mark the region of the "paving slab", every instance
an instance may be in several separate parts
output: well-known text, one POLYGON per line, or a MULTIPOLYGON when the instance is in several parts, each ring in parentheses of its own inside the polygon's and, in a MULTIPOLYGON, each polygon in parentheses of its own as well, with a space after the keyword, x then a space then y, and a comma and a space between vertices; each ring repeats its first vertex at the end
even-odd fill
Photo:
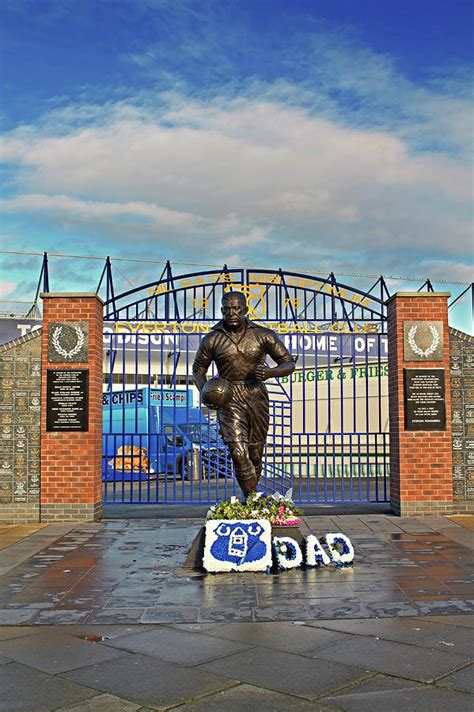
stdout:
POLYGON ((0 626, 0 641, 8 640, 21 637, 23 636, 27 636, 39 633, 41 629, 36 627, 30 626, 18 627, 20 626, 0 626))
MULTIPOLYGON (((458 690, 471 693, 474 693, 474 666, 471 664, 464 668, 453 673, 445 677, 441 678, 438 682, 439 685, 458 690)), ((474 708, 474 698, 473 696, 472 701, 474 708)))
POLYGON ((3 550, 19 541, 24 541, 33 534, 47 526, 47 524, 17 525, 0 525, 0 550, 3 550))
MULTIPOLYGON (((255 619, 255 608, 251 607, 237 608, 233 607, 213 606, 202 606, 198 611, 198 620, 202 622, 217 622, 242 621, 251 621, 255 619)), ((182 608, 183 620, 185 620, 186 611, 182 608)))
POLYGON ((474 600, 450 599, 441 601, 435 600, 421 600, 416 602, 416 605, 422 615, 455 615, 461 613, 470 613, 474 611, 474 600))
POLYGON ((474 628, 474 615, 470 614, 466 614, 464 615, 457 615, 435 616, 427 616, 423 619, 426 621, 429 621, 440 624, 452 624, 456 626, 474 628))
POLYGON ((0 626, 6 625, 8 626, 27 625, 33 623, 38 615, 38 609, 30 608, 17 610, 9 608, 11 609, 0 609, 0 626))
MULTIPOLYGON (((264 622, 267 621, 296 621, 309 620, 311 615, 308 609, 308 603, 305 601, 299 601, 297 602, 290 602, 286 603, 282 602, 269 606, 263 605, 259 605, 255 610, 255 620, 264 622)), ((249 620, 252 620, 251 615, 249 620)))
MULTIPOLYGON (((142 608, 122 609, 118 608, 109 608, 103 610, 99 609, 88 612, 84 620, 89 624, 101 624, 122 625, 130 624, 132 625, 141 622, 146 611, 146 609, 142 608)), ((155 622, 153 621, 143 621, 146 622, 155 622)))
MULTIPOLYGON (((139 619, 141 623, 151 624, 185 622, 197 622, 202 619, 200 615, 200 608, 191 606, 179 609, 171 606, 161 606, 159 607, 151 607, 144 610, 139 619)), ((213 622, 212 616, 205 617, 203 622, 213 622)), ((221 616, 224 621, 225 617, 221 616)), ((113 622, 112 616, 110 621, 113 622)))
MULTIPOLYGON (((389 602, 385 601, 381 602, 372 601, 367 603, 363 610, 365 609, 365 616, 360 616, 363 617, 369 618, 396 617, 407 617, 419 615, 420 609, 415 601, 395 601, 389 602)), ((357 611, 355 615, 348 615, 348 617, 357 617, 357 611)), ((345 616, 339 615, 340 619, 345 616)))
POLYGON ((194 633, 186 631, 182 631, 168 627, 159 627, 149 631, 139 632, 107 642, 107 647, 143 654, 188 666, 194 666, 204 662, 219 658, 249 649, 251 645, 211 636, 204 633, 194 633))
POLYGON ((237 681, 231 678, 210 673, 197 668, 188 668, 147 656, 138 655, 109 661, 61 675, 67 679, 145 706, 160 709, 165 709, 205 695, 222 690, 235 685, 237 681))
MULTIPOLYGON (((213 623, 174 623, 164 624, 166 625, 180 630, 184 630, 192 632, 203 632, 208 633, 212 630, 216 629, 224 624, 215 622, 213 623)), ((150 628, 153 626, 149 626, 150 628)))
POLYGON ((136 712, 144 709, 140 704, 132 703, 112 695, 106 694, 100 694, 88 700, 69 706, 60 708, 55 712, 136 712))
POLYGON ((37 612, 37 615, 34 622, 38 625, 51 625, 55 624, 59 625, 68 624, 76 624, 85 622, 89 615, 89 610, 59 609, 51 610, 37 612))
POLYGON ((445 650, 474 658, 474 637, 471 631, 466 628, 450 626, 440 626, 440 630, 433 635, 423 640, 422 646, 440 650, 445 650))
POLYGON ((459 629, 452 624, 444 624, 444 618, 442 623, 434 622, 422 617, 408 618, 394 618, 351 620, 330 620, 306 623, 309 626, 357 635, 377 637, 381 639, 407 643, 414 645, 423 645, 427 638, 447 635, 459 629))
POLYGON ((49 712, 63 705, 67 705, 92 697, 97 694, 93 689, 14 662, 0 667, 1 710, 9 710, 17 712, 49 712))
POLYGON ((472 696, 450 691, 439 687, 434 687, 415 683, 384 676, 377 676, 360 683, 350 688, 322 698, 321 702, 335 705, 337 709, 352 712, 399 712, 403 710, 409 710, 415 712, 432 712, 436 710, 454 710, 458 712, 472 712, 473 704, 472 696))
POLYGON ((183 712, 223 712, 242 712, 242 710, 257 710, 261 712, 284 712, 288 711, 299 712, 329 712, 335 708, 316 702, 310 702, 277 692, 244 684, 188 704, 183 708, 183 712))
POLYGON ((226 675, 245 683, 304 698, 309 700, 313 700, 328 690, 334 689, 361 679, 371 673, 340 663, 334 663, 313 659, 290 653, 273 650, 270 656, 267 648, 254 648, 248 651, 229 656, 223 659, 201 665, 194 670, 203 670, 220 675, 226 675))
MULTIPOLYGON (((146 630, 152 630, 156 627, 152 625, 144 626, 142 624, 128 625, 118 625, 114 624, 110 625, 103 625, 85 624, 83 625, 45 626, 37 627, 33 626, 22 629, 18 628, 15 630, 25 630, 27 635, 29 631, 38 633, 45 631, 52 633, 62 633, 85 640, 89 638, 96 642, 111 640, 146 630)), ((2 628, 0 628, 1 635, 2 628)))
MULTIPOLYGON (((318 620, 332 618, 336 619, 359 618, 376 617, 386 615, 399 615, 393 611, 400 611, 402 606, 395 602, 374 604, 377 609, 376 613, 360 600, 355 598, 349 599, 335 599, 333 602, 326 599, 314 599, 308 602, 308 618, 311 620, 318 620)), ((413 606, 404 604, 402 615, 416 615, 417 611, 413 606)))
POLYGON ((317 648, 339 642, 344 638, 344 634, 333 631, 314 628, 287 622, 275 622, 271 623, 233 623, 221 626, 208 632, 209 635, 236 641, 240 641, 255 646, 272 648, 282 651, 303 654, 317 648))
POLYGON ((55 632, 41 632, 37 634, 0 642, 0 654, 8 657, 15 661, 45 672, 56 673, 87 666, 110 659, 128 655, 124 651, 100 644, 87 641, 64 634, 55 632))
POLYGON ((315 657, 329 661, 338 662, 389 675, 393 675, 414 680, 431 681, 441 676, 465 666, 467 660, 464 656, 453 653, 430 649, 393 641, 379 640, 377 638, 354 635, 347 637, 343 642, 330 646, 327 650, 320 649, 315 652, 315 657))

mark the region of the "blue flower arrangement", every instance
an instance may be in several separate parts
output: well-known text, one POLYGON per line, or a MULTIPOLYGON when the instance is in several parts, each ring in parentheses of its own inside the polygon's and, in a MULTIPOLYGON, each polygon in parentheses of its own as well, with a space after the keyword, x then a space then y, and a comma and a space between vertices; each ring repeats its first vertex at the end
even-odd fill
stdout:
POLYGON ((303 559, 303 555, 301 550, 296 541, 289 537, 273 537, 273 548, 277 565, 280 570, 288 570, 301 566, 303 559))
POLYGON ((339 532, 340 533, 327 533, 325 536, 325 541, 331 556, 331 557, 338 568, 347 566, 351 566, 354 559, 355 552, 352 544, 349 538, 345 535, 339 532))
MULTIPOLYGON (((242 504, 236 500, 226 504, 225 510, 216 512, 218 505, 210 510, 205 528, 205 543, 203 561, 204 568, 210 572, 255 571, 270 572, 273 563, 272 556, 279 570, 288 570, 299 567, 304 563, 309 567, 320 567, 335 564, 336 568, 352 566, 355 554, 353 546, 349 538, 341 532, 325 534, 321 539, 312 534, 307 536, 303 547, 289 536, 271 536, 271 522, 264 511, 264 518, 258 517, 259 511, 255 508, 252 513, 257 516, 253 519, 249 517, 249 512, 245 511, 243 518, 238 517, 232 518, 231 514, 242 504)), ((253 507, 261 498, 257 497, 252 502, 253 507)))
POLYGON ((317 567, 326 566, 331 563, 331 559, 322 546, 318 538, 315 535, 311 534, 305 538, 306 548, 306 565, 310 567, 317 567))
POLYGON ((205 543, 203 561, 204 568, 209 572, 254 571, 266 571, 272 564, 271 537, 271 524, 266 520, 228 520, 208 520, 205 529, 205 543))

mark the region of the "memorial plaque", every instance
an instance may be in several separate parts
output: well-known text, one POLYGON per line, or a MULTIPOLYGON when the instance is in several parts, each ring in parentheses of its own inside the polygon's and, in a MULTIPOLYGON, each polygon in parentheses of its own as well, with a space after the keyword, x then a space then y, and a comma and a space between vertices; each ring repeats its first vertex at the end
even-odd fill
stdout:
POLYGON ((13 436, 13 431, 11 426, 10 425, 6 425, 1 428, 1 430, 0 437, 4 440, 10 440, 13 436))
POLYGON ((453 407, 452 414, 452 420, 453 428, 456 426, 461 426, 463 425, 462 412, 461 410, 453 407))
POLYGON ((88 358, 89 330, 89 322, 50 322, 48 325, 48 363, 61 362, 71 362, 82 363, 87 362, 88 358))
POLYGON ((8 357, 4 356, 0 362, 0 376, 5 377, 12 377, 14 373, 14 362, 12 357, 8 357))
POLYGON ((47 396, 46 401, 47 423, 47 431, 88 431, 88 369, 63 369, 57 370, 47 369, 47 396))
POLYGON ((7 504, 11 502, 12 498, 12 486, 11 482, 6 482, 0 481, 0 504, 7 504))
POLYGON ((0 408, 3 410, 8 410, 13 408, 13 393, 10 391, 2 391, 0 394, 0 408))
POLYGON ((446 430, 445 377, 444 369, 421 369, 404 369, 404 382, 405 430, 446 430))
POLYGON ((29 396, 29 406, 30 412, 35 412, 39 413, 40 411, 41 396, 39 391, 30 391, 29 396))
POLYGON ((29 368, 29 361, 28 357, 17 357, 15 361, 15 376, 18 378, 24 378, 28 376, 29 368))
POLYGON ((13 441, 11 440, 4 440, 0 439, 0 461, 4 455, 13 453, 13 441))
POLYGON ((453 495, 455 499, 463 499, 465 498, 465 494, 466 486, 464 481, 456 481, 454 482, 453 483, 453 495))
POLYGON ((442 321, 410 321, 403 321, 403 335, 404 361, 442 361, 444 358, 444 349, 443 340, 444 326, 442 321))
POLYGON ((462 391, 453 389, 451 392, 453 407, 462 407, 462 391))
POLYGON ((463 465, 453 465, 453 480, 464 480, 465 476, 464 469, 463 465))

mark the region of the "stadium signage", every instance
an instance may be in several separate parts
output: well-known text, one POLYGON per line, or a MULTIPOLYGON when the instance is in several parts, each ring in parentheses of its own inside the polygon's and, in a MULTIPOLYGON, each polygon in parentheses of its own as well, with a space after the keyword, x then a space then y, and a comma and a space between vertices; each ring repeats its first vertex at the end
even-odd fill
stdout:
MULTIPOLYGON (((159 333, 168 334, 204 334, 209 332, 215 322, 204 322, 192 321, 174 322, 156 321, 144 322, 120 321, 114 323, 113 332, 123 334, 155 334, 159 333)), ((315 322, 301 322, 284 321, 280 322, 265 322, 261 324, 282 334, 311 334, 338 333, 355 333, 366 334, 379 332, 379 323, 373 323, 353 324, 351 329, 348 323, 338 321, 330 324, 319 324, 315 322)))
MULTIPOLYGON (((373 364, 366 366, 333 369, 321 368, 316 371, 312 369, 299 370, 294 372, 291 377, 293 383, 311 382, 317 381, 362 379, 369 378, 388 377, 388 363, 382 364, 373 364)), ((283 383, 288 383, 290 379, 287 375, 279 379, 283 383)))
POLYGON ((315 279, 290 276, 283 277, 279 274, 249 273, 250 284, 244 285, 234 281, 232 273, 221 273, 219 274, 206 274, 194 276, 177 280, 171 288, 164 282, 148 289, 149 296, 158 296, 175 290, 211 286, 217 284, 235 285, 236 289, 243 290, 247 289, 251 290, 257 287, 277 285, 281 285, 292 288, 309 289, 315 292, 325 294, 354 303, 363 307, 369 305, 369 298, 356 292, 349 291, 315 279))

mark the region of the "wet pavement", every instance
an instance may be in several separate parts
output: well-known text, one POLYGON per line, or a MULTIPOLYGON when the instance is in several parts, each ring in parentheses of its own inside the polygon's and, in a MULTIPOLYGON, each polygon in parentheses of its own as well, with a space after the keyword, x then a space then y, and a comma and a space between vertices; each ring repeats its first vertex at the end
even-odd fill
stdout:
POLYGON ((240 710, 244 706, 260 710, 393 710, 474 709, 474 678, 472 672, 474 605, 473 532, 443 517, 398 518, 385 515, 305 516, 301 530, 321 536, 329 531, 342 531, 351 537, 357 555, 352 569, 301 569, 274 574, 204 574, 181 568, 203 519, 116 519, 94 524, 54 524, 34 532, 0 550, 0 710, 129 710, 170 709, 181 705, 190 710, 240 710))
POLYGON ((328 531, 342 531, 352 538, 356 553, 354 568, 299 569, 272 575, 247 573, 209 575, 180 569, 203 520, 192 519, 155 520, 117 520, 94 524, 72 525, 51 525, 3 551, 0 585, 0 624, 19 624, 132 623, 259 621, 296 621, 469 613, 474 610, 474 587, 472 551, 468 546, 474 534, 447 519, 398 519, 383 515, 305 517, 301 532, 322 535, 328 531), (30 556, 14 565, 15 554, 22 546, 30 556))

